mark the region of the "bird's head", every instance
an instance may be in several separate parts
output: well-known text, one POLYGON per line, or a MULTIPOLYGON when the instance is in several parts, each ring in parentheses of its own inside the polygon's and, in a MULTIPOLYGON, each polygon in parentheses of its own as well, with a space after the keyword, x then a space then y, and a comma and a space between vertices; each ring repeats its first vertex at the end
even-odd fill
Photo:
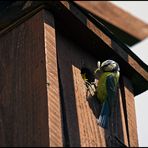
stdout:
POLYGON ((108 60, 104 61, 101 65, 99 61, 98 63, 98 67, 95 71, 95 75, 98 71, 102 70, 100 71, 104 72, 115 72, 120 71, 120 69, 118 63, 112 60, 108 60))
POLYGON ((120 71, 120 69, 118 63, 112 60, 108 60, 104 61, 101 65, 101 70, 104 72, 115 72, 120 71))

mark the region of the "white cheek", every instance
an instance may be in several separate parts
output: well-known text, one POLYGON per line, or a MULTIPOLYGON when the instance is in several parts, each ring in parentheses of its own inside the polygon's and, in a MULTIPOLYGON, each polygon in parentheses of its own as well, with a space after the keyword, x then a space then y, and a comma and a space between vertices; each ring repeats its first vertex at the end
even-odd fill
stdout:
POLYGON ((106 72, 107 71, 111 71, 113 69, 113 65, 108 65, 110 66, 105 67, 106 72))

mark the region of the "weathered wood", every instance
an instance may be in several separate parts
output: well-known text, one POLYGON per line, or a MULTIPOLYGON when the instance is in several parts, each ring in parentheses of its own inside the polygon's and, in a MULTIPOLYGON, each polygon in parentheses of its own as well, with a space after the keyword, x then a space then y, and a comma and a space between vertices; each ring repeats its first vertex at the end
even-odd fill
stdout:
MULTIPOLYGON (((86 86, 85 86, 80 74, 80 69, 76 68, 78 67, 76 66, 80 64, 78 58, 76 57, 74 57, 78 60, 74 62, 78 64, 72 65, 72 66, 74 85, 75 96, 77 109, 78 119, 79 126, 80 132, 80 136, 81 146, 84 147, 98 147, 105 146, 105 134, 103 129, 96 124, 96 118, 98 118, 99 114, 100 107, 97 101, 95 101, 96 98, 91 97, 89 93, 89 92, 86 91, 86 86), (92 111, 91 109, 92 106, 92 111), (95 116, 94 114, 95 112, 95 116)), ((90 58, 89 59, 90 61, 90 58)))
POLYGON ((48 101, 48 111, 49 129, 49 138, 50 144, 49 146, 53 147, 58 147, 63 145, 62 132, 61 109, 60 103, 61 105, 60 99, 59 84, 57 62, 57 54, 56 45, 55 26, 54 19, 53 15, 48 12, 49 11, 44 11, 44 34, 45 46, 46 64, 46 71, 47 83, 48 101))
MULTIPOLYGON (((6 34, 0 37, 0 55, 1 63, 5 72, 4 83, 3 89, 0 94, 0 111, 3 128, 3 135, 5 135, 5 146, 47 146, 49 145, 48 114, 47 98, 46 87, 46 78, 45 59, 43 33, 43 17, 41 11, 35 15, 16 28, 15 28, 6 34)), ((0 143, 2 142, 0 139, 0 143)))
POLYGON ((0 113, 0 139, 1 143, 0 141, 0 147, 2 147, 6 146, 5 134, 4 129, 4 124, 1 112, 0 113))
MULTIPOLYGON (((2 8, 0 3, 0 31, 2 31, 2 29, 6 30, 9 25, 9 28, 14 25, 14 21, 15 23, 19 20, 27 16, 28 16, 28 13, 30 16, 30 12, 36 14, 33 11, 35 10, 37 14, 37 11, 35 9, 39 7, 43 3, 40 1, 36 2, 30 1, 10 1, 4 6, 2 8)), ((2 32, 0 32, 1 35, 2 32)), ((3 2, 5 3, 7 3, 5 2, 3 2)))
MULTIPOLYGON (((76 3, 98 16, 117 27, 137 38, 141 40, 147 37, 148 35, 148 28, 147 24, 143 22, 137 18, 126 12, 113 4, 109 2, 100 2, 95 1, 91 2, 87 1, 80 2, 82 1, 75 1, 76 3), (107 10, 109 11, 104 11, 104 7, 107 10)), ((22 1, 6 2, 4 1, 0 3, 0 7, 1 11, 0 16, 1 20, 0 21, 0 30, 4 29, 7 26, 11 24, 15 21, 17 20, 24 15, 25 15, 30 11, 34 10, 35 9, 41 5, 45 5, 51 3, 51 2, 52 1, 36 1, 38 2, 32 1, 22 1)), ((56 3, 54 2, 52 2, 52 3, 56 3)))
POLYGON ((122 92, 121 92, 122 94, 125 98, 126 116, 127 120, 126 123, 127 121, 128 130, 129 146, 132 147, 138 147, 138 142, 137 127, 136 118, 135 107, 135 103, 134 99, 133 90, 130 80, 123 76, 122 80, 123 80, 122 92))
POLYGON ((0 69, 4 71, 0 73, 0 80, 2 80, 0 87, 0 135, 2 140, 0 140, 0 145, 9 146, 62 146, 62 136, 60 104, 60 100, 59 91, 57 70, 56 61, 56 49, 54 24, 54 20, 52 16, 46 12, 41 11, 35 15, 4 35, 0 37, 0 59, 1 63, 0 69))
POLYGON ((123 97, 121 94, 121 85, 120 83, 119 96, 119 107, 120 105, 119 109, 120 107, 121 120, 122 124, 120 125, 123 127, 121 127, 124 132, 123 133, 123 141, 126 146, 129 146, 128 141, 128 137, 127 133, 126 122, 125 118, 126 118, 125 114, 126 108, 125 109, 123 104, 124 104, 123 100, 122 96, 123 97))
POLYGON ((78 122, 77 117, 76 106, 74 90, 73 82, 71 64, 69 60, 68 62, 69 57, 69 53, 67 49, 69 48, 69 49, 71 48, 66 46, 68 45, 65 43, 65 39, 58 34, 58 32, 56 32, 57 42, 56 40, 57 46, 58 56, 59 72, 60 74, 61 88, 60 88, 62 92, 63 96, 63 101, 62 103, 64 104, 65 108, 66 121, 63 121, 67 123, 68 139, 65 140, 68 140, 69 138, 69 146, 74 146, 72 147, 79 146, 80 146, 80 140, 78 122))
POLYGON ((127 12, 113 4, 109 2, 105 1, 75 1, 75 3, 76 3, 82 7, 93 13, 97 16, 102 18, 103 19, 119 28, 120 28, 126 32, 127 32, 133 36, 141 40, 142 40, 147 37, 148 37, 148 26, 147 24, 136 17, 127 12))

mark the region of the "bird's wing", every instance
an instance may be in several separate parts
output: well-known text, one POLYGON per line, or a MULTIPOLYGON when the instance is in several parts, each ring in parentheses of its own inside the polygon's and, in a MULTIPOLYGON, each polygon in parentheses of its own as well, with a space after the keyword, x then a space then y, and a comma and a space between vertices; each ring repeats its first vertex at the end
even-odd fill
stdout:
POLYGON ((106 82, 107 96, 105 102, 104 102, 100 113, 99 120, 98 118, 97 122, 101 127, 106 128, 107 128, 108 124, 109 116, 111 116, 112 105, 114 100, 116 88, 114 80, 114 77, 111 75, 107 77, 106 82))
POLYGON ((109 77, 108 75, 106 82, 107 96, 107 100, 109 104, 110 110, 111 112, 112 105, 115 97, 115 93, 116 89, 114 78, 111 74, 109 77))

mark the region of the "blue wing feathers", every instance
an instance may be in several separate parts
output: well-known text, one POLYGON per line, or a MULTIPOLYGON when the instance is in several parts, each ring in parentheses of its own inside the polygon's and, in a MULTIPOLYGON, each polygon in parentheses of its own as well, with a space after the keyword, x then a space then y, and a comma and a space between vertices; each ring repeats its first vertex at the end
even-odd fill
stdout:
POLYGON ((108 121, 111 114, 111 107, 114 100, 115 94, 116 85, 115 87, 114 77, 111 75, 107 77, 106 83, 107 93, 107 97, 104 103, 103 104, 99 118, 97 121, 100 126, 104 128, 107 128, 108 124, 108 121))

